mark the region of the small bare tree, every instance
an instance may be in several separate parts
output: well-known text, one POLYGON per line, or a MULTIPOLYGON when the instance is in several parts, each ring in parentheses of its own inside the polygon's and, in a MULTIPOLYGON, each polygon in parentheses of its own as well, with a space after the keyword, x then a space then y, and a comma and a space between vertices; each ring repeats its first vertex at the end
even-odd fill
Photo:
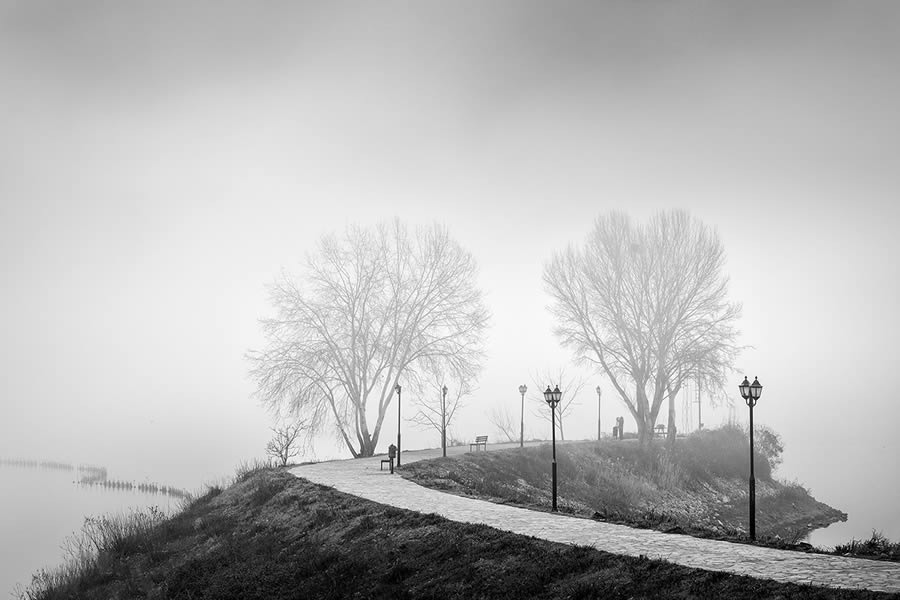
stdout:
POLYGON ((297 445, 298 441, 307 424, 301 420, 296 422, 285 424, 281 426, 270 428, 273 433, 273 437, 268 443, 266 449, 266 454, 276 460, 280 466, 286 466, 290 459, 300 454, 301 450, 297 445))
POLYGON ((321 240, 318 252, 308 257, 305 274, 295 280, 285 275, 271 289, 277 316, 261 321, 268 343, 264 351, 250 352, 258 398, 277 414, 283 411, 307 419, 306 436, 312 436, 331 426, 354 457, 373 456, 396 384, 413 387, 437 361, 456 380, 474 380, 483 355, 482 336, 489 317, 476 283, 477 271, 474 259, 439 225, 416 229, 411 235, 399 221, 371 229, 349 227, 342 239, 329 235, 321 240))
POLYGON ((582 377, 567 374, 566 369, 561 367, 554 371, 546 370, 542 372, 537 371, 533 374, 529 397, 532 401, 533 413, 544 421, 550 422, 555 420, 556 428, 561 441, 565 441, 564 428, 564 417, 570 416, 574 408, 580 404, 576 399, 587 381, 582 377), (556 414, 554 419, 544 397, 544 391, 548 385, 552 388, 558 385, 562 393, 560 401, 556 408, 556 414))
POLYGON ((458 409, 462 407, 462 399, 471 393, 471 389, 468 383, 451 380, 445 377, 441 370, 436 370, 426 376, 420 390, 412 402, 417 411, 410 420, 418 426, 428 429, 434 428, 441 437, 442 446, 446 443, 449 430, 458 409), (445 399, 444 395, 444 387, 448 388, 445 399))
POLYGON ((518 442, 520 433, 516 419, 512 416, 507 407, 493 408, 488 415, 488 420, 494 427, 499 439, 505 442, 518 442))

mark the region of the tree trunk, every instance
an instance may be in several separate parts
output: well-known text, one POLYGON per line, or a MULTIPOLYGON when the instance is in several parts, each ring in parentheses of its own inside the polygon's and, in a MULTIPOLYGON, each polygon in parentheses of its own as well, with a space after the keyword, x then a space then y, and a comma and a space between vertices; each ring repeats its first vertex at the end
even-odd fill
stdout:
POLYGON ((653 433, 652 429, 653 425, 648 402, 643 386, 643 381, 636 384, 635 397, 637 406, 636 423, 638 430, 638 438, 640 446, 647 446, 652 440, 653 433))
POLYGON ((360 457, 370 457, 374 455, 375 451, 375 446, 377 442, 371 439, 365 439, 363 446, 360 450, 360 457))
POLYGON ((639 419, 636 419, 636 423, 638 428, 638 439, 641 446, 649 445, 652 442, 654 434, 654 419, 651 413, 649 411, 644 413, 639 413, 639 419))
POLYGON ((670 394, 668 401, 668 413, 667 436, 667 441, 670 446, 673 446, 676 438, 677 431, 675 421, 675 413, 674 396, 670 394))
POLYGON ((640 446, 646 446, 650 444, 652 440, 653 434, 652 424, 649 424, 645 421, 637 421, 638 429, 638 438, 640 446))

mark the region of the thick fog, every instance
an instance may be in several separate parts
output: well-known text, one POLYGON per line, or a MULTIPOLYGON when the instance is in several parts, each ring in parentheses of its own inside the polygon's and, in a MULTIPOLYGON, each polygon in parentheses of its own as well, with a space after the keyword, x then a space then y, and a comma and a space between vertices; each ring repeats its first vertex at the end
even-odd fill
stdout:
MULTIPOLYGON (((518 416, 518 385, 572 361, 554 336, 541 274, 553 252, 584 240, 595 216, 617 209, 643 221, 662 209, 683 208, 717 230, 726 248, 731 299, 743 303, 740 343, 750 346, 735 366, 733 416, 747 420, 736 386, 745 374, 765 385, 755 419, 781 433, 786 447, 781 476, 808 484, 817 497, 843 510, 868 510, 868 490, 879 488, 895 506, 900 492, 894 459, 900 452, 895 374, 900 303, 900 112, 896 57, 900 55, 900 7, 893 3, 543 3, 376 3, 82 2, 3 0, 0 5, 0 236, 3 288, 0 297, 0 454, 102 464, 120 476, 194 487, 229 474, 239 461, 263 456, 273 418, 257 403, 245 354, 265 343, 257 320, 272 313, 265 288, 285 269, 295 274, 322 234, 398 218, 410 225, 440 222, 477 260, 491 318, 483 373, 453 429, 463 439, 494 432, 486 415, 502 405, 518 416)), ((601 419, 606 432, 626 410, 602 375, 586 372, 588 382, 566 437, 596 436, 596 384, 604 388, 601 419)), ((437 446, 438 435, 404 423, 404 448, 437 446)), ((526 411, 526 435, 546 438, 547 423, 526 411)), ((335 441, 323 439, 315 457, 350 456, 335 441)), ((708 427, 728 418, 730 410, 703 406, 708 427)), ((391 416, 378 443, 382 452, 397 433, 391 416)))

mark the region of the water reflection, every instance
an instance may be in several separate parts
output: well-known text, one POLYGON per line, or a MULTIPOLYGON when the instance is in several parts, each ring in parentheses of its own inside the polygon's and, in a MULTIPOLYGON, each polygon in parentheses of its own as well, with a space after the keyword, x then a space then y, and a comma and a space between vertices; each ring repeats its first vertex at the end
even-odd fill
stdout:
POLYGON ((104 467, 44 460, 0 458, 0 567, 0 598, 8 597, 16 586, 30 583, 32 574, 43 568, 57 567, 65 557, 64 547, 67 539, 78 533, 87 517, 143 511, 152 506, 167 514, 177 512, 190 493, 169 485, 112 478, 104 467))
POLYGON ((146 494, 161 494, 180 499, 190 498, 191 494, 185 490, 171 486, 148 482, 141 482, 110 479, 106 468, 97 466, 80 464, 76 465, 62 462, 30 459, 0 458, 0 466, 26 468, 43 470, 66 471, 75 473, 75 482, 84 485, 101 487, 107 489, 136 491, 146 494))

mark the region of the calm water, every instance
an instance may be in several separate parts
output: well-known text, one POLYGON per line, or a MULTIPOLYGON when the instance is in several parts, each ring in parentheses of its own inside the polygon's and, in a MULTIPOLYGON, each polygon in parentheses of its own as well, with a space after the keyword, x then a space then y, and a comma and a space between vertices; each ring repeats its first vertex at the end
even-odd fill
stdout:
POLYGON ((900 454, 900 439, 859 436, 836 441, 794 440, 785 448, 784 472, 779 471, 778 476, 790 480, 797 480, 810 488, 815 498, 847 513, 848 521, 813 531, 808 540, 811 544, 821 547, 830 547, 856 539, 868 539, 875 529, 894 541, 900 541, 900 476, 896 467, 895 457, 900 454))
MULTIPOLYGON (((179 499, 161 494, 150 494, 74 484, 75 472, 12 466, 0 464, 0 600, 11 597, 16 584, 27 585, 36 570, 59 565, 65 557, 63 546, 67 538, 80 530, 86 516, 125 513, 155 505, 166 511, 175 511, 180 505, 179 499)), ((785 460, 786 472, 781 477, 798 480, 810 486, 816 498, 849 513, 848 521, 815 531, 809 537, 810 543, 822 547, 869 537, 874 528, 896 541, 900 539, 900 488, 893 460, 871 461, 861 445, 857 456, 853 456, 853 444, 842 447, 843 459, 826 460, 821 445, 807 456, 797 450, 785 460)))
POLYGON ((900 507, 898 507, 896 496, 886 497, 881 493, 874 493, 870 495, 859 495, 839 501, 831 501, 814 492, 815 497, 848 513, 848 521, 840 523, 836 523, 826 528, 815 530, 808 536, 807 541, 815 546, 826 548, 848 542, 854 539, 868 539, 874 531, 880 532, 894 542, 900 540, 900 507))
POLYGON ((17 584, 27 585, 31 580, 31 574, 40 569, 59 565, 65 557, 63 546, 67 538, 80 531, 86 516, 125 513, 155 505, 165 511, 175 511, 181 504, 177 498, 161 494, 151 494, 74 484, 75 471, 68 471, 0 465, 0 600, 14 597, 13 591, 17 584))

